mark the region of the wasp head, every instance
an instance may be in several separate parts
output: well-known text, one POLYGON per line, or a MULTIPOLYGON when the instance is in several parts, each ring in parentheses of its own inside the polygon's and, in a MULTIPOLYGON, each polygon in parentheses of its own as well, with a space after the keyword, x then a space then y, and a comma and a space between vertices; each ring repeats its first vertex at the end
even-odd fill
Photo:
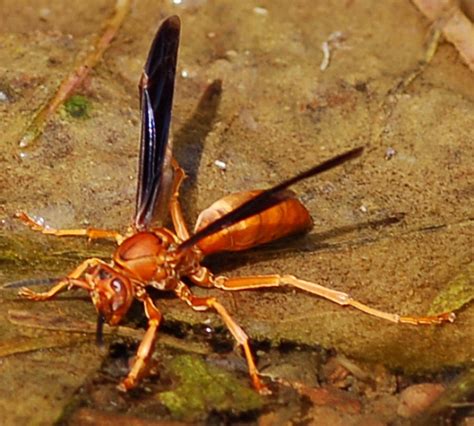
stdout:
POLYGON ((132 284, 128 278, 107 265, 100 264, 92 267, 85 273, 85 278, 91 288, 91 296, 95 307, 99 314, 102 314, 106 322, 111 325, 117 325, 127 312, 134 298, 134 293, 132 284))

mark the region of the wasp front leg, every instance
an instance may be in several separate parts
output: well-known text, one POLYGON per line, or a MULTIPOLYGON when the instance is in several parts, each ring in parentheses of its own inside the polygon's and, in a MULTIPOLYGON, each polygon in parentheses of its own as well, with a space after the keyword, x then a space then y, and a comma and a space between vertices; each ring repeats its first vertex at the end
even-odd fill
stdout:
POLYGON ((218 313, 233 336, 239 345, 241 345, 244 351, 248 366, 249 374, 254 387, 260 394, 269 394, 270 392, 268 388, 262 383, 259 377, 259 373, 255 363, 253 357, 248 340, 249 340, 247 335, 242 329, 232 318, 222 304, 220 304, 214 297, 198 297, 192 294, 191 291, 184 283, 180 282, 180 284, 175 291, 178 297, 184 301, 196 311, 204 311, 209 309, 213 309, 218 313))
POLYGON ((149 361, 154 350, 157 332, 162 316, 158 309, 154 304, 150 297, 144 291, 143 294, 137 296, 137 298, 143 302, 146 315, 148 319, 148 327, 144 337, 141 342, 137 351, 137 353, 130 371, 127 377, 118 385, 118 389, 124 392, 134 388, 145 373, 147 369, 149 361))
POLYGON ((123 242, 124 238, 121 234, 116 231, 91 228, 83 229, 55 229, 45 225, 40 221, 23 212, 17 212, 15 216, 34 231, 37 231, 47 235, 62 236, 84 236, 90 239, 99 239, 114 238, 119 245, 123 242))
POLYGON ((363 312, 370 315, 396 323, 405 323, 415 325, 422 325, 438 324, 446 322, 453 322, 455 318, 455 313, 448 312, 430 316, 404 316, 386 312, 373 308, 358 301, 352 298, 349 294, 322 286, 315 283, 299 279, 291 275, 274 275, 260 275, 244 277, 236 277, 230 278, 222 276, 211 278, 215 287, 225 290, 245 290, 270 287, 292 286, 321 297, 343 306, 350 306, 363 312))
POLYGON ((89 284, 85 281, 79 279, 84 272, 90 267, 100 264, 105 264, 105 262, 97 258, 91 258, 80 264, 74 271, 69 274, 66 278, 62 279, 49 290, 46 292, 35 292, 26 287, 21 288, 18 294, 22 297, 35 301, 42 301, 49 300, 55 297, 58 293, 75 288, 81 288, 87 291, 91 291, 92 290, 89 284))

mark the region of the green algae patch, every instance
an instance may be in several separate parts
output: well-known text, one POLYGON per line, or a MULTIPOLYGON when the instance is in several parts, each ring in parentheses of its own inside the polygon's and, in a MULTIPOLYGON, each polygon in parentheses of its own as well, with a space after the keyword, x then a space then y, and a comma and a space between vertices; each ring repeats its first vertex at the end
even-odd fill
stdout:
POLYGON ((74 95, 67 100, 64 105, 64 109, 68 116, 79 119, 86 119, 90 117, 91 106, 91 102, 89 101, 87 97, 80 95, 74 95))
POLYGON ((207 364, 199 357, 187 355, 182 355, 173 359, 169 366, 170 374, 177 378, 179 383, 175 390, 159 393, 159 399, 169 410, 174 418, 187 421, 193 421, 206 418, 209 412, 229 413, 236 416, 260 409, 263 403, 262 398, 257 393, 225 371, 207 364))
POLYGON ((474 263, 470 263, 467 267, 458 274, 447 284, 445 289, 441 291, 433 302, 428 313, 431 315, 438 313, 458 310, 466 305, 474 299, 474 263))

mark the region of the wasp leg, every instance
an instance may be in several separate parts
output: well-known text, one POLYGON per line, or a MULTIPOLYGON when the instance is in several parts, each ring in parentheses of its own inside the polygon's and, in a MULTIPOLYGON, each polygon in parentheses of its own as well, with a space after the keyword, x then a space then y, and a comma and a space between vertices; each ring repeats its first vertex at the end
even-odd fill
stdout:
POLYGON ((206 288, 210 288, 215 287, 214 279, 215 279, 213 274, 206 266, 199 265, 196 270, 193 274, 188 276, 192 283, 198 286, 206 288))
POLYGON ((431 316, 402 316, 398 314, 389 313, 373 308, 353 299, 349 294, 324 287, 315 283, 299 279, 291 275, 255 275, 257 276, 239 277, 230 278, 222 276, 213 278, 214 286, 224 290, 245 290, 268 287, 292 286, 321 297, 343 306, 351 306, 367 314, 396 323, 404 323, 416 325, 425 324, 438 324, 446 322, 453 322, 455 319, 455 314, 451 312, 447 312, 431 316))
POLYGON ((33 230, 49 235, 62 236, 85 236, 91 239, 97 239, 114 238, 119 245, 123 242, 124 238, 121 234, 116 231, 90 228, 84 229, 56 229, 48 227, 41 222, 33 218, 24 212, 16 212, 15 217, 21 220, 25 224, 33 230))
POLYGON ((255 364, 251 350, 248 341, 248 337, 242 329, 232 318, 224 307, 215 298, 209 297, 198 297, 192 294, 190 290, 182 281, 175 291, 178 297, 184 301, 196 311, 205 311, 211 308, 215 310, 221 317, 227 327, 237 342, 239 344, 243 347, 248 366, 249 374, 254 387, 260 394, 269 394, 270 392, 268 388, 260 381, 258 369, 255 364))
POLYGON ((84 272, 88 268, 100 264, 105 264, 105 262, 97 258, 90 258, 82 263, 65 278, 61 280, 48 291, 39 293, 33 291, 27 287, 23 287, 20 289, 18 294, 22 297, 36 301, 42 301, 52 299, 59 293, 63 291, 69 290, 75 287, 84 289, 89 292, 91 289, 87 282, 78 279, 84 272))
POLYGON ((162 316, 158 309, 154 304, 150 297, 145 293, 142 295, 136 297, 144 303, 145 313, 148 319, 148 328, 140 344, 135 358, 133 364, 127 377, 118 385, 118 389, 125 392, 135 387, 145 372, 155 346, 156 335, 162 316))
POLYGON ((180 167, 176 160, 173 157, 172 162, 172 166, 174 170, 174 179, 172 191, 172 195, 170 199, 169 204, 170 213, 175 231, 179 238, 184 241, 184 240, 188 239, 190 235, 183 215, 181 205, 179 199, 179 189, 183 181, 186 177, 184 170, 180 167))

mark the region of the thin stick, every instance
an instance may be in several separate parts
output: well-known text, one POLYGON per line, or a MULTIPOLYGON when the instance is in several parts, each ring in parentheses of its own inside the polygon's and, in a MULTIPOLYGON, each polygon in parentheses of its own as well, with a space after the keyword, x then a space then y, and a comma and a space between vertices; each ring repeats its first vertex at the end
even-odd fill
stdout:
POLYGON ((434 22, 436 26, 439 26, 447 40, 454 45, 463 59, 471 70, 474 71, 474 25, 463 13, 459 7, 458 2, 451 0, 412 0, 421 12, 429 19, 434 22))
POLYGON ((63 81, 54 95, 36 114, 19 141, 19 147, 23 149, 27 148, 31 148, 35 145, 42 134, 46 123, 49 118, 57 109, 61 105, 70 97, 73 92, 84 80, 91 70, 96 66, 111 43, 122 23, 130 8, 131 0, 117 0, 113 16, 108 19, 105 24, 103 33, 92 47, 84 60, 79 63, 76 67, 63 81))
MULTIPOLYGON (((42 312, 37 314, 24 310, 8 310, 8 320, 13 324, 23 327, 59 332, 72 333, 91 334, 96 333, 96 323, 91 321, 86 321, 76 320, 65 314, 59 314, 42 312)), ((197 342, 187 341, 165 334, 160 334, 157 344, 187 352, 205 355, 210 355, 210 349, 208 345, 197 342)), ((49 341, 36 344, 27 340, 23 341, 17 341, 15 346, 14 340, 4 339, 0 342, 0 357, 11 355, 17 353, 28 352, 37 348, 44 349, 49 341)), ((104 335, 113 335, 141 341, 144 336, 144 330, 123 326, 118 326, 112 327, 104 323, 104 335)))

